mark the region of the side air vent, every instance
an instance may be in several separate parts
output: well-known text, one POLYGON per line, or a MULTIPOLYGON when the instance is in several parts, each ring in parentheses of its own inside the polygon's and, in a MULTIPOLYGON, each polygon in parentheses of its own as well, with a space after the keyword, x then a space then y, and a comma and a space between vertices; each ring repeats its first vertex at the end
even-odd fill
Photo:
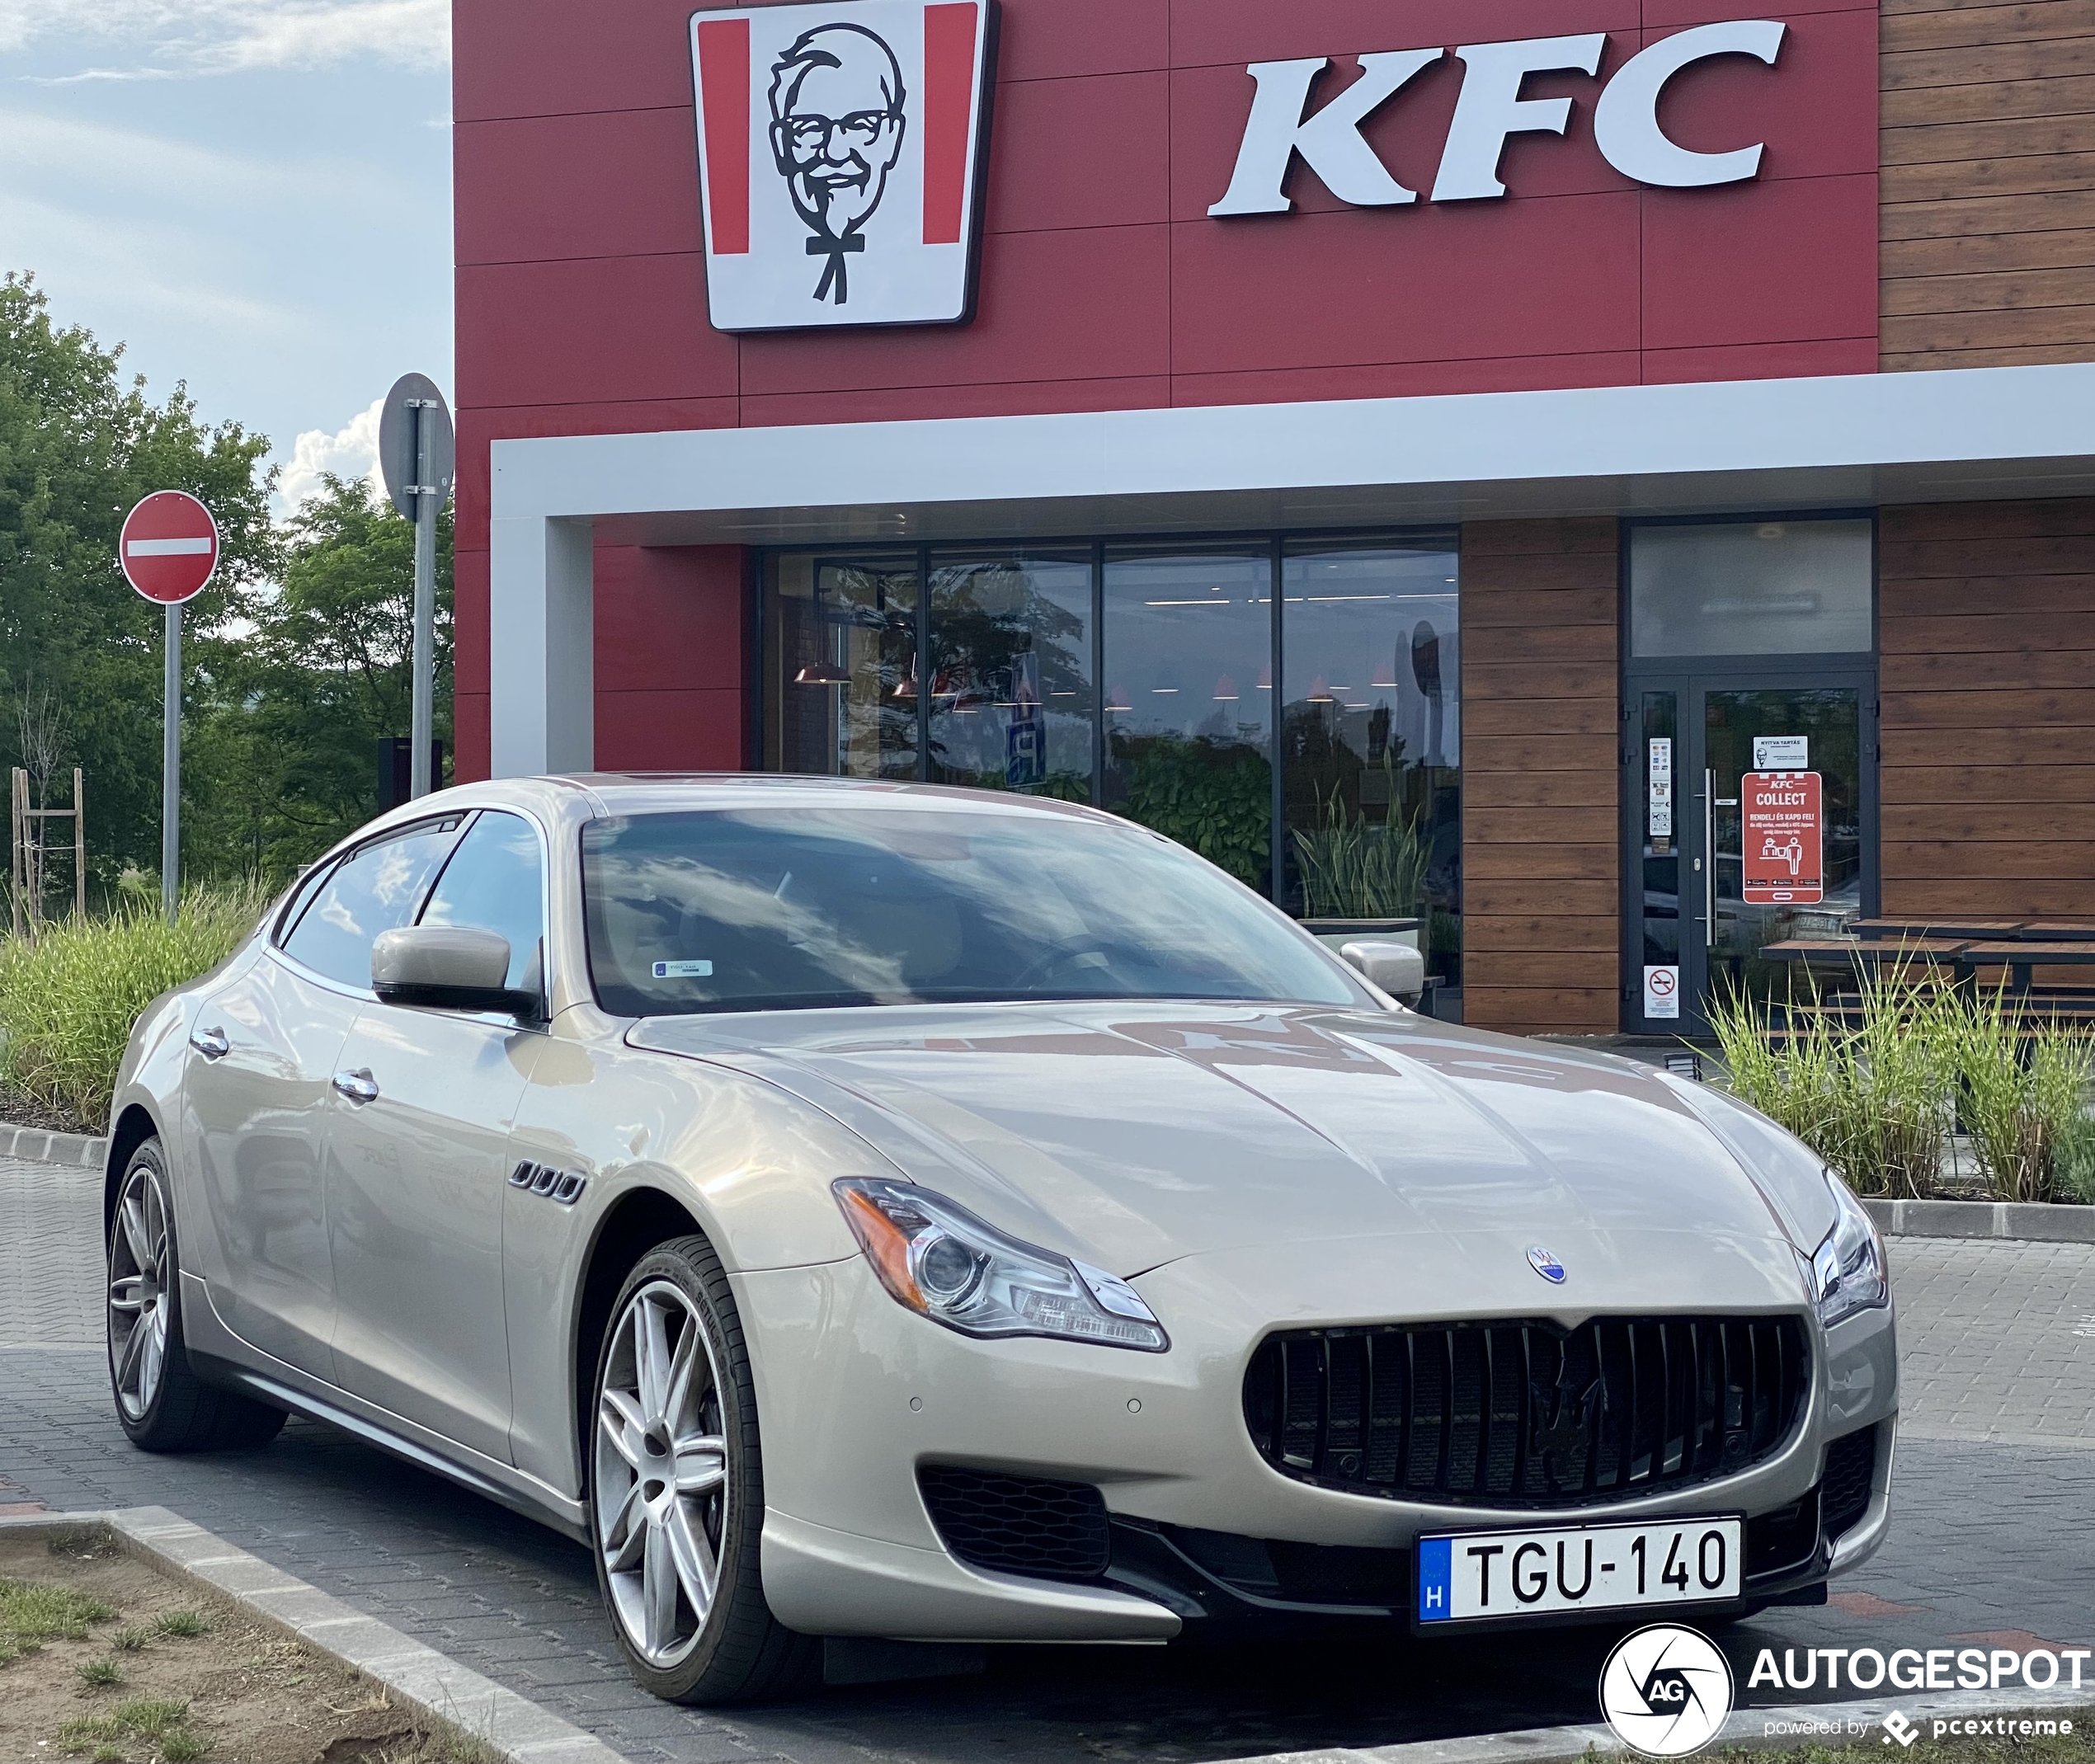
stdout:
POLYGON ((1091 1579, 1104 1573, 1111 1558, 1109 1522, 1103 1498, 1094 1485, 944 1465, 923 1465, 918 1473, 920 1490, 939 1538, 955 1557, 976 1567, 1013 1574, 1065 1579, 1091 1579))
POLYGON ((574 1205, 585 1190, 588 1178, 583 1175, 527 1161, 516 1164, 509 1178, 510 1187, 567 1206, 574 1205))
POLYGON ((1876 1452, 1876 1428, 1872 1427, 1838 1438, 1829 1446, 1821 1486, 1823 1528, 1829 1541, 1834 1541, 1862 1519, 1869 1504, 1876 1452))

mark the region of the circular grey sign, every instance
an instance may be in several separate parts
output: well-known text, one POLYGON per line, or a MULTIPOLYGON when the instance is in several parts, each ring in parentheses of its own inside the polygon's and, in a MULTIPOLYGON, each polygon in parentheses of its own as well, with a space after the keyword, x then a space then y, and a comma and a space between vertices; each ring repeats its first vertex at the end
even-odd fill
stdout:
POLYGON ((435 487, 440 509, 452 487, 455 469, 455 436, 451 416, 440 389, 427 376, 412 373, 401 376, 386 397, 381 416, 379 441, 379 463, 387 492, 396 509, 410 521, 417 518, 418 497, 414 492, 422 482, 418 476, 417 416, 430 425, 430 484, 435 487))

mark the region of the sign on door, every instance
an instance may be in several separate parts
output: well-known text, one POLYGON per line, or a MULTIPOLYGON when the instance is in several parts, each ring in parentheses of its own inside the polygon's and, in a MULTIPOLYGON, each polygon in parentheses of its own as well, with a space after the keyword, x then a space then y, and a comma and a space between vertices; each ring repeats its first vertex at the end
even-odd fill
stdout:
POLYGON ((1743 900, 1751 905, 1810 905, 1823 901, 1824 836, 1821 778, 1815 771, 1745 773, 1740 790, 1743 824, 1743 900))

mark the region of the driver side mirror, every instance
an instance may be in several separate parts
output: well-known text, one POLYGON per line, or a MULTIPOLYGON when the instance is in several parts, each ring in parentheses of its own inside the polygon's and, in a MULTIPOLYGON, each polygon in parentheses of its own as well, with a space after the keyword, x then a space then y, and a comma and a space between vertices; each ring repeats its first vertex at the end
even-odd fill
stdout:
POLYGON ((384 931, 374 942, 371 956, 371 987, 382 1003, 466 1011, 505 1013, 527 1023, 539 1021, 544 1013, 539 993, 506 985, 511 957, 508 940, 493 931, 465 927, 422 926, 384 931))
POLYGON ((1340 957, 1377 988, 1409 1006, 1416 1007, 1427 985, 1424 957, 1419 950, 1408 944, 1387 940, 1363 940, 1345 943, 1339 951, 1340 957))

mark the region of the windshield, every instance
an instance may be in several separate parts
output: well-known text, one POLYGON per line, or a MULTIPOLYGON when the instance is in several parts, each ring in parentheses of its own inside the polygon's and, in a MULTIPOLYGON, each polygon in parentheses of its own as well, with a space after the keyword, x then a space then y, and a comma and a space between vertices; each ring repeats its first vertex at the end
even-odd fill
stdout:
POLYGON ((631 1016, 831 1006, 1024 1000, 1184 999, 1300 1002, 1373 1008, 1373 996, 1274 910, 1184 849, 1137 828, 1080 818, 899 806, 731 810, 643 815, 596 821, 582 831, 587 943, 596 990, 605 1009, 631 1016))

